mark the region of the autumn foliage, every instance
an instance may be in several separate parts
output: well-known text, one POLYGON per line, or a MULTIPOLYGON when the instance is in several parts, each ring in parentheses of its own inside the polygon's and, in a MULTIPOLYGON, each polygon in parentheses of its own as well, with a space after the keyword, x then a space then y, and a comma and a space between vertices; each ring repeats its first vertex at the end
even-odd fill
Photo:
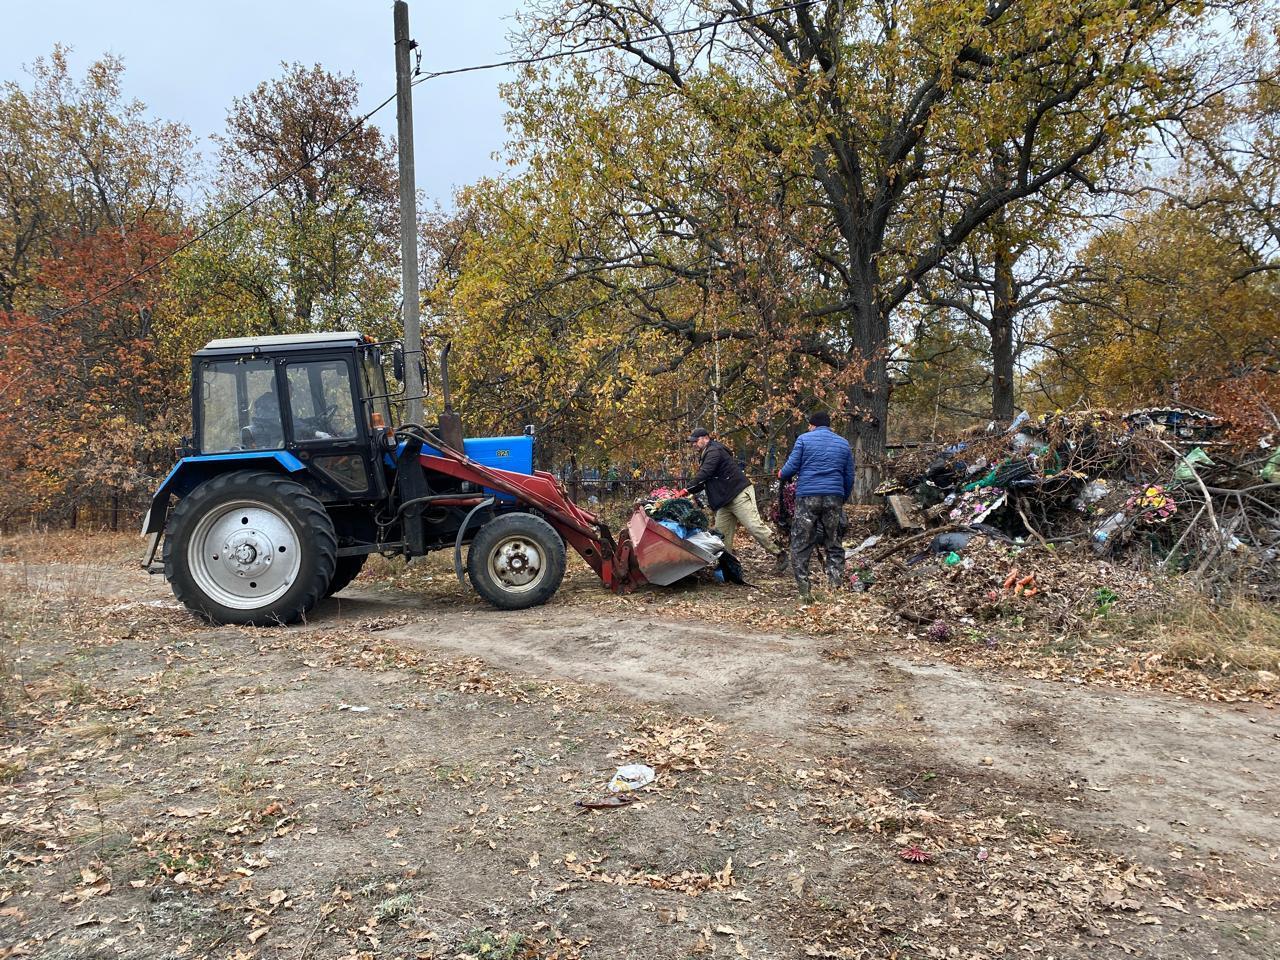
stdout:
MULTIPOLYGON (((857 448, 860 493, 873 488, 887 441, 922 438, 1029 409, 1186 402, 1230 414, 1240 438, 1275 427, 1280 357, 1280 116, 1274 12, 1251 0, 1218 5, 1081 0, 1078 4, 816 3, 654 41, 634 39, 722 15, 720 6, 538 1, 516 29, 516 43, 538 53, 616 40, 616 47, 530 66, 502 90, 509 106, 506 174, 476 179, 419 220, 424 318, 431 350, 453 339, 456 394, 473 433, 537 427, 543 464, 687 466, 689 428, 712 427, 758 472, 775 467, 810 408, 827 408, 857 448)), ((76 76, 62 47, 0 90, 0 465, 0 519, 115 497, 138 502, 163 472, 188 424, 188 354, 212 337, 352 328, 389 337, 399 328, 394 149, 374 125, 354 125, 363 99, 356 79, 294 63, 232 101, 208 179, 198 177, 190 134, 123 96, 123 63, 107 56, 76 76), (283 185, 242 212, 229 216, 283 176, 283 185)))
POLYGON ((129 276, 173 251, 183 236, 163 233, 146 223, 134 223, 120 233, 104 232, 68 239, 59 257, 43 261, 36 278, 45 294, 45 304, 38 313, 12 312, 0 340, 0 397, 0 447, 4 452, 10 495, 46 508, 66 492, 69 483, 85 498, 141 493, 171 457, 180 426, 178 415, 184 384, 181 357, 166 356, 155 324, 164 307, 165 274, 156 270, 130 282, 129 276), (61 307, 86 299, 94 300, 92 307, 60 314, 61 307))
POLYGON ((123 99, 123 64, 111 57, 91 65, 82 80, 73 77, 65 48, 34 64, 30 88, 7 83, 0 98, 0 200, 6 212, 0 235, 0 434, 0 521, 37 512, 64 517, 79 504, 122 503, 134 511, 169 468, 182 435, 189 431, 189 353, 213 336, 357 327, 386 334, 394 304, 394 168, 389 147, 376 127, 361 128, 292 188, 256 205, 217 233, 207 227, 351 125, 358 89, 353 79, 295 65, 233 104, 218 182, 205 209, 189 209, 182 197, 196 186, 189 164, 192 143, 183 127, 148 118, 141 104, 123 99))

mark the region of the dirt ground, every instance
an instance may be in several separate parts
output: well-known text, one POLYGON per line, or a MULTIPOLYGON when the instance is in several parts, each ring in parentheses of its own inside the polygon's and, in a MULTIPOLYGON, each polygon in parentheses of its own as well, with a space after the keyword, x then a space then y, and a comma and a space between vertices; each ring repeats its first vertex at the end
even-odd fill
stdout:
POLYGON ((258 630, 201 626, 177 606, 163 581, 131 566, 133 539, 5 544, 0 569, 4 740, 0 747, 0 958, 683 957, 1280 957, 1280 731, 1274 697, 1202 695, 1104 683, 1089 670, 973 660, 913 641, 867 600, 839 601, 850 629, 835 637, 791 601, 787 584, 755 569, 755 588, 700 586, 614 599, 578 572, 549 606, 516 614, 490 611, 458 586, 442 560, 407 575, 376 565, 302 627, 258 630), (649 762, 658 780, 620 809, 588 810, 620 763, 649 762))

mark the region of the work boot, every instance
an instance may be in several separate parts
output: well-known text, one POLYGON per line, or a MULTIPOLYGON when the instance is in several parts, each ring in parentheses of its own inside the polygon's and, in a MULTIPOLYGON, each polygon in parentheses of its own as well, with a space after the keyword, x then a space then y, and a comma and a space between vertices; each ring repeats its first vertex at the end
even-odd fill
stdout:
POLYGON ((788 552, 784 549, 779 549, 773 556, 775 573, 780 575, 786 573, 789 565, 789 557, 788 552))
POLYGON ((810 583, 806 581, 799 581, 798 586, 801 603, 808 604, 812 602, 812 588, 810 583))

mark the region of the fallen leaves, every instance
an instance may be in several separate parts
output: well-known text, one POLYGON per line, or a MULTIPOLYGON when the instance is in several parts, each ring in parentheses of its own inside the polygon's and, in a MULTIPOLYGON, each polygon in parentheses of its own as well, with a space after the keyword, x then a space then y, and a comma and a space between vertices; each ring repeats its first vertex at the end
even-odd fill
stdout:
POLYGON ((563 861, 565 868, 579 878, 587 881, 618 886, 640 886, 681 893, 695 897, 705 892, 726 890, 734 886, 733 861, 730 857, 719 871, 708 873, 688 870, 664 874, 621 871, 611 874, 600 867, 606 858, 602 856, 580 861, 575 853, 565 854, 563 861))
POLYGON ((927 864, 933 862, 933 855, 928 851, 915 844, 910 844, 899 852, 900 859, 908 862, 920 864, 927 864))
POLYGON ((648 722, 638 725, 633 735, 623 742, 622 754, 639 759, 656 769, 678 772, 703 769, 719 749, 718 740, 719 727, 708 719, 684 718, 676 723, 648 722))
POLYGON ((78 885, 73 889, 62 894, 58 899, 63 903, 81 903, 92 898, 105 895, 111 892, 112 886, 109 876, 90 867, 80 868, 78 885))
POLYGON ((200 809, 184 807, 173 807, 164 811, 164 815, 180 819, 190 819, 203 816, 208 816, 217 814, 219 810, 212 808, 200 809))
MULTIPOLYGON (((517 926, 525 916, 546 917, 527 932, 528 954, 569 959, 585 952, 542 933, 571 900, 602 955, 645 949, 627 930, 653 931, 672 955, 860 957, 912 943, 911 956, 944 958, 953 944, 992 957, 1110 929, 1118 950, 1176 927, 1235 921, 1275 905, 1268 895, 1244 896, 1244 876, 1227 879, 1216 861, 1218 900, 1204 898, 1204 846, 1187 846, 1184 862, 1168 876, 1095 848, 1062 829, 1058 797, 984 769, 937 770, 863 729, 858 744, 821 759, 704 717, 671 716, 651 707, 638 719, 630 703, 581 686, 516 676, 474 658, 452 659, 322 622, 302 629, 140 635, 130 670, 105 658, 103 676, 88 676, 89 696, 106 696, 122 676, 132 685, 107 713, 119 736, 97 726, 103 711, 69 702, 63 679, 18 708, 20 745, 7 751, 0 824, 6 835, 6 876, 32 892, 0 895, 0 918, 37 929, 121 931, 113 916, 180 905, 196 919, 177 941, 173 928, 148 924, 146 934, 172 952, 199 955, 231 933, 221 952, 241 959, 297 945, 314 929, 316 955, 456 956, 470 923, 517 926), (665 767, 654 800, 616 817, 578 816, 568 802, 601 777, 600 753, 608 749, 665 767), (95 862, 80 872, 104 824, 120 838, 114 877, 95 862), (418 939, 431 911, 449 919, 429 945, 418 939), (504 905, 512 918, 479 912, 468 896, 504 905), (345 702, 377 705, 358 719, 334 708, 345 702), (445 868, 467 879, 456 891, 435 881, 445 868), (913 847, 933 857, 928 869, 902 859, 913 847), (225 666, 202 686, 204 664, 220 657, 225 666), (553 857, 568 846, 598 854, 553 857), (632 910, 654 910, 650 928, 632 910)), ((1106 810, 1129 785, 1116 779, 1112 796, 1079 778, 1070 801, 1106 810)), ((861 616, 867 600, 851 599, 812 614, 861 616)), ((54 949, 29 940, 32 956, 54 949)), ((1008 758, 1002 745, 977 750, 1008 758)), ((910 703, 900 718, 927 711, 910 703)))

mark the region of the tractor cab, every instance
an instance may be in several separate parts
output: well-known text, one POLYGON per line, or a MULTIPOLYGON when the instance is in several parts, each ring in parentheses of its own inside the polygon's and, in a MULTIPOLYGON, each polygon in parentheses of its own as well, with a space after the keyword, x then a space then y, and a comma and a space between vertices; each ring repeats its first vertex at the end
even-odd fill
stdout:
POLYGON ((381 346, 353 332, 288 336, 220 339, 210 342, 193 356, 192 383, 193 454, 205 457, 237 453, 285 451, 304 463, 321 486, 322 499, 378 498, 386 496, 386 486, 377 453, 384 446, 391 414, 381 346))

